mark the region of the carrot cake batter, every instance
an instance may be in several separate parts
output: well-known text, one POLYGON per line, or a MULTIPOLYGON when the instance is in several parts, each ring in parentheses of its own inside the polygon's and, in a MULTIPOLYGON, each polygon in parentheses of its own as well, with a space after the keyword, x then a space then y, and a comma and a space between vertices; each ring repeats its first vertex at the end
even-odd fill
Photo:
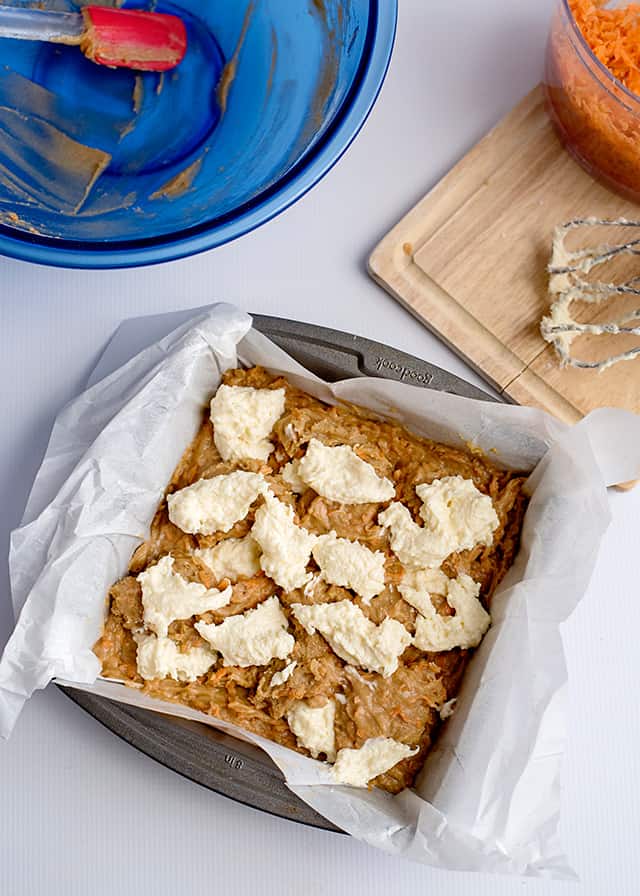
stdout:
POLYGON ((411 786, 444 720, 451 713, 468 658, 489 626, 491 597, 517 553, 526 501, 522 476, 496 469, 485 458, 413 435, 399 424, 380 420, 362 408, 327 405, 260 368, 228 370, 197 435, 180 460, 152 524, 149 538, 133 553, 128 574, 110 589, 105 629, 95 648, 105 676, 121 680, 154 697, 183 704, 238 725, 302 753, 332 763, 337 783, 376 786, 394 793, 411 786))

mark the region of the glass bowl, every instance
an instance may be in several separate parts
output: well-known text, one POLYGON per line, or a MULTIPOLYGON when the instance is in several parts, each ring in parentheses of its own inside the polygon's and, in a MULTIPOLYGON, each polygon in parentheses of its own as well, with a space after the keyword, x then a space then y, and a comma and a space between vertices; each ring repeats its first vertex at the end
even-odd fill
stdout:
MULTIPOLYGON (((374 103, 387 70, 395 33, 398 0, 159 0, 155 9, 180 15, 187 25, 189 43, 186 57, 177 69, 164 75, 108 69, 86 60, 77 48, 4 39, 0 71, 0 253, 35 262, 72 267, 125 267, 165 261, 213 248, 259 226, 298 199, 328 171, 355 137, 374 103)), ((48 6, 75 10, 82 2, 50 0, 48 6)), ((149 6, 141 2, 126 2, 126 7, 149 6)))
POLYGON ((559 0, 552 21, 547 48, 545 70, 545 84, 551 117, 566 147, 581 165, 592 175, 629 198, 640 202, 640 98, 620 83, 595 55, 584 38, 569 6, 568 0, 559 0))

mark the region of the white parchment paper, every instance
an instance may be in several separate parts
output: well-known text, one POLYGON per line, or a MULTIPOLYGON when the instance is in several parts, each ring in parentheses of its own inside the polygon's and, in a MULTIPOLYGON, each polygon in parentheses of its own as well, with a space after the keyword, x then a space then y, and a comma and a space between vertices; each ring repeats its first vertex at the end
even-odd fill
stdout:
POLYGON ((249 316, 226 304, 208 308, 80 395, 58 417, 21 526, 12 536, 10 568, 16 627, 0 662, 0 735, 8 736, 27 697, 54 679, 127 703, 204 722, 262 747, 284 772, 290 789, 335 824, 379 849, 438 867, 558 877, 572 877, 558 841, 559 779, 564 740, 563 702, 566 673, 559 629, 586 589, 609 518, 606 485, 640 476, 640 418, 623 411, 599 410, 574 427, 564 426, 540 411, 470 400, 387 380, 361 378, 330 385, 318 379, 254 329, 249 316), (533 471, 527 483, 531 496, 518 559, 492 600, 493 624, 469 666, 455 712, 430 755, 414 789, 395 795, 332 785, 328 766, 187 708, 153 700, 117 682, 100 679, 100 664, 91 649, 101 632, 108 586, 125 574, 132 551, 148 534, 150 522, 178 459, 197 431, 203 407, 217 387, 223 370, 238 363, 264 365, 326 401, 350 400, 402 421, 420 433, 457 446, 472 442, 506 467, 533 471))

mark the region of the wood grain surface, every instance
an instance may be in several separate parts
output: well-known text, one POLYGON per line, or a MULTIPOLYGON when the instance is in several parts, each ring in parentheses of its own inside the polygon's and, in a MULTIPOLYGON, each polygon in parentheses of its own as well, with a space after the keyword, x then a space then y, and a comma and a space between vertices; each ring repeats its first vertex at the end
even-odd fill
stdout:
MULTIPOLYGON (((548 118, 542 87, 534 89, 419 202, 379 244, 369 260, 370 273, 379 283, 507 397, 517 403, 541 407, 566 422, 575 422, 595 407, 618 406, 640 413, 640 359, 616 365, 603 372, 560 367, 553 348, 542 339, 538 326, 549 305, 547 268, 554 226, 574 218, 591 216, 640 219, 640 208, 594 181, 563 149, 548 118)), ((628 347, 619 336, 582 337, 574 343, 576 353, 591 359, 613 355, 628 347)), ((578 310, 581 321, 610 321, 622 307, 618 299, 605 306, 585 306, 578 310)), ((640 259, 626 256, 615 277, 640 275, 640 259)), ((590 233, 575 231, 575 241, 594 239, 590 233)))

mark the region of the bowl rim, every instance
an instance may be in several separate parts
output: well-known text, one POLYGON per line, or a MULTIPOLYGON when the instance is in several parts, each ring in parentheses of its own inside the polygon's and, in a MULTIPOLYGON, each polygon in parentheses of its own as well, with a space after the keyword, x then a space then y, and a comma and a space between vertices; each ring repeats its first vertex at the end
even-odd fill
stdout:
POLYGON ((286 210, 326 176, 350 146, 364 125, 381 90, 390 62, 397 29, 398 0, 376 0, 370 3, 370 16, 361 61, 353 83, 335 119, 315 146, 276 184, 245 205, 239 215, 235 212, 217 219, 218 223, 207 222, 175 235, 171 234, 142 240, 115 242, 84 242, 41 237, 0 224, 0 254, 20 260, 57 267, 85 269, 108 269, 138 267, 176 260, 216 248, 250 232, 286 210))
POLYGON ((640 95, 635 93, 625 86, 595 54, 587 41, 578 24, 571 8, 569 4, 569 0, 559 0, 562 6, 566 15, 570 22, 573 32, 582 48, 586 53, 590 60, 595 65, 596 69, 604 78, 607 83, 603 83, 602 85, 616 101, 622 102, 622 97, 611 91, 611 87, 615 87, 618 90, 622 91, 627 98, 638 106, 637 110, 629 110, 640 112, 640 95))

